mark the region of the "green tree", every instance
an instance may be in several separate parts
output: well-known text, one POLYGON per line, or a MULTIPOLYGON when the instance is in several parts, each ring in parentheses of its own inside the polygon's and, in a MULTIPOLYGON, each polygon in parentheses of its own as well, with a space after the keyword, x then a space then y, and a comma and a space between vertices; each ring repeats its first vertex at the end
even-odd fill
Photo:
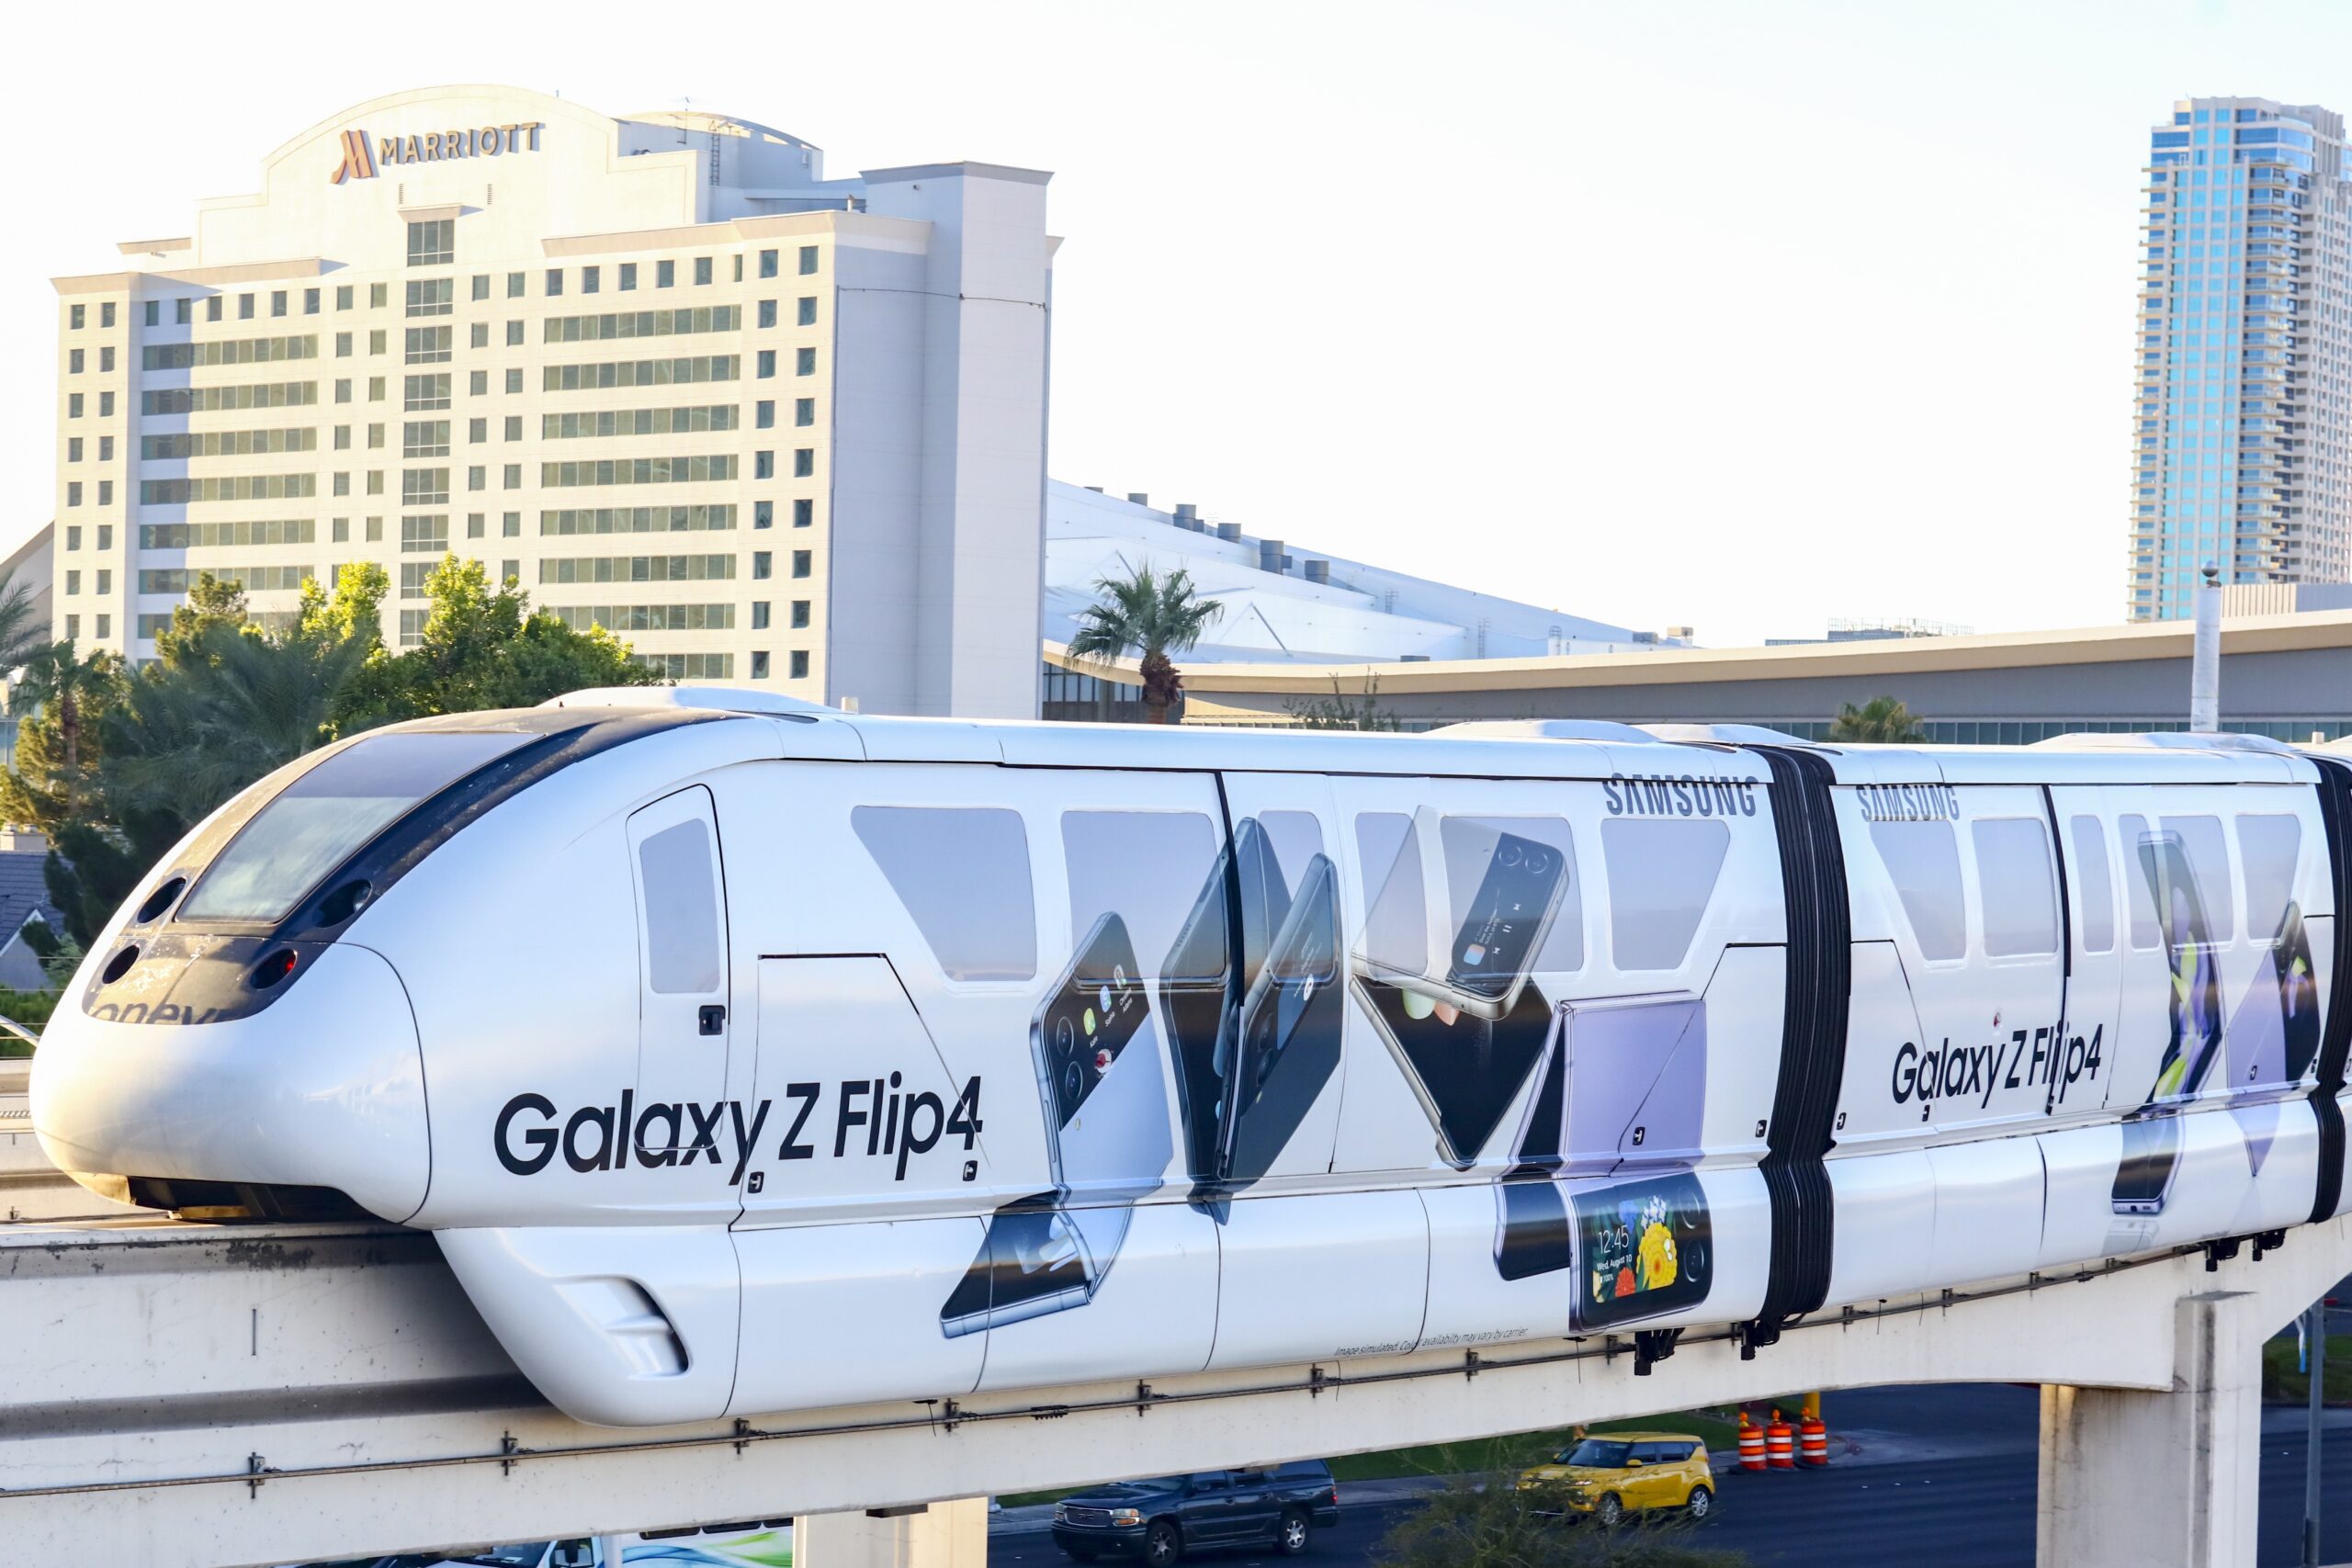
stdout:
POLYGON ((458 560, 453 554, 433 571, 424 587, 428 606, 417 646, 395 654, 379 648, 343 690, 334 719, 343 734, 391 720, 489 708, 531 706, 564 693, 589 687, 659 684, 663 677, 633 660, 628 647, 600 626, 576 632, 550 611, 530 612, 527 596, 511 581, 492 590, 481 562, 458 560))
POLYGON ((50 642, 48 620, 38 609, 39 586, 12 573, 0 577, 0 678, 21 669, 50 642))
POLYGON ((1360 698, 1351 698, 1343 694, 1338 677, 1331 679, 1332 694, 1329 698, 1287 699, 1283 705, 1299 728, 1306 729, 1367 732, 1395 732, 1402 729, 1398 716, 1380 706, 1377 696, 1379 676, 1374 672, 1366 675, 1360 698))
POLYGON ((1833 741, 1883 743, 1920 743, 1928 739, 1919 720, 1900 700, 1883 694, 1862 705, 1843 704, 1827 738, 1833 741))
POLYGON ((239 583, 220 579, 209 571, 199 571, 185 603, 174 607, 170 626, 160 630, 155 638, 158 656, 166 664, 176 665, 199 655, 196 649, 215 630, 242 634, 247 627, 249 616, 245 592, 239 583))
POLYGON ((1562 1494, 1554 1488, 1520 1489, 1514 1475, 1507 1473, 1456 1480, 1397 1522, 1375 1549, 1374 1561, 1385 1568, 1746 1568, 1745 1554, 1702 1549, 1691 1543, 1691 1521, 1680 1516, 1634 1514, 1613 1530, 1589 1521, 1571 1525, 1562 1494))
POLYGON ((1147 562, 1124 578, 1104 577, 1096 581, 1098 601, 1081 613, 1068 649, 1072 658, 1109 664, 1132 649, 1138 653, 1144 701, 1150 722, 1165 724, 1182 694, 1182 676, 1170 657, 1195 648, 1208 626, 1224 612, 1222 602, 1199 598, 1186 570, 1180 569, 1160 576, 1147 562))

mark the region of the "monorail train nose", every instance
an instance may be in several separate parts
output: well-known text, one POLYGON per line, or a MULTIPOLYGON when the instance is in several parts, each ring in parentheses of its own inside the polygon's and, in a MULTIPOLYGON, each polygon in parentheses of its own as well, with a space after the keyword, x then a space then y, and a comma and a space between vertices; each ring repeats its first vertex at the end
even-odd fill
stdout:
POLYGON ((51 1161, 101 1196, 208 1218, 331 1218, 357 1208, 395 1223, 414 1214, 424 1200, 430 1167, 424 1072, 413 1012, 400 976, 380 954, 346 940, 300 951, 271 1005, 245 1012, 100 998, 130 987, 74 983, 42 1037, 31 1068, 32 1123, 51 1161))

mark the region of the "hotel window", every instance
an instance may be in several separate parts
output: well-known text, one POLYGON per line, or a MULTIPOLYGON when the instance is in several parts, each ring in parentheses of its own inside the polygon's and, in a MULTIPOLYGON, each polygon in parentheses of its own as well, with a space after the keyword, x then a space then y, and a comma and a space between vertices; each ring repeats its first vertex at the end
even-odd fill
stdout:
POLYGON ((656 262, 656 287, 660 288, 667 288, 674 286, 675 265, 674 260, 663 259, 656 262))
POLYGON ((753 502, 753 528, 758 529, 765 529, 773 526, 773 502, 762 500, 753 502))
POLYGON ((524 372, 519 368, 508 368, 504 374, 504 391, 509 394, 517 394, 524 390, 524 372))
POLYGON ((813 526, 813 498, 799 498, 795 500, 793 526, 797 528, 813 526))
POLYGON ((759 630, 768 629, 770 623, 770 604, 766 602, 752 602, 751 608, 751 629, 759 630))
POLYGON ((502 514, 502 536, 505 537, 519 537, 521 534, 522 515, 519 512, 509 511, 502 514))
POLYGON ((350 474, 346 471, 337 471, 332 475, 331 487, 331 494, 337 497, 347 496, 350 492, 350 474))
POLYGON ((469 467, 467 489, 470 491, 480 491, 487 490, 486 467, 478 465, 469 467))
POLYGON ((113 481, 109 479, 102 479, 97 482, 97 504, 101 506, 110 505, 113 501, 113 481))
POLYGON ((489 346, 489 323, 481 321, 469 323, 469 349, 482 349, 489 346))
POLYGON ((116 306, 114 302, 101 302, 100 312, 100 324, 102 328, 113 328, 116 324, 116 306))
POLYGON ((754 454, 753 479, 771 479, 775 477, 774 451, 770 450, 757 450, 754 454))
POLYGON ((86 305, 82 303, 74 303, 69 306, 69 325, 72 330, 83 330, 86 324, 86 305))
POLYGON ((814 453, 812 448, 796 449, 794 456, 794 477, 811 477, 813 473, 813 460, 814 453))
POLYGON ((336 286, 335 294, 335 309, 339 311, 346 311, 354 309, 354 288, 350 285, 336 286))
POLYGON ((632 263, 618 264, 618 275, 616 287, 619 291, 634 291, 638 284, 638 264, 632 263))
POLYGON ((332 446, 334 450, 349 450, 351 446, 351 426, 347 424, 337 424, 333 427, 332 446))
POLYGON ((486 369, 479 369, 469 372, 469 396, 487 396, 488 387, 488 373, 486 369))
POLYGON ((348 332, 339 332, 334 334, 334 350, 335 357, 348 357, 352 355, 354 345, 353 334, 348 332))
POLYGON ((84 451, 84 440, 78 436, 68 439, 68 447, 67 461, 72 462, 79 462, 83 460, 84 451))
POLYGON ((491 297, 491 275, 483 274, 471 276, 469 287, 469 299, 475 301, 488 300, 491 297))
POLYGON ((322 290, 316 288, 309 288, 304 290, 304 314, 311 315, 320 313, 322 290))
POLYGON ((386 309, 389 301, 389 282, 375 282, 369 286, 369 309, 386 309))
POLYGON ((95 635, 101 639, 111 636, 111 616, 107 614, 100 614, 96 616, 95 635))
POLYGON ((771 400, 760 400, 755 405, 755 428, 763 429, 773 428, 775 424, 775 403, 771 400))
POLYGON ((65 591, 68 595, 78 595, 81 591, 81 572, 77 570, 67 570, 65 591))
POLYGON ((450 375, 444 373, 408 374, 404 378, 404 408, 411 412, 446 410, 450 404, 450 375))
POLYGON ((99 393, 98 414, 99 418, 109 418, 114 415, 116 394, 110 390, 99 393))
POLYGON ((379 469, 367 471, 365 490, 368 495, 379 495, 385 493, 384 471, 379 469))
POLYGON ((815 400, 811 398, 796 399, 795 412, 795 425, 801 427, 814 426, 815 419, 815 400))
POLYGON ((68 641, 78 640, 80 626, 80 617, 76 615, 70 615, 65 617, 65 635, 68 641))
POLYGON ((101 372, 112 372, 115 367, 115 348, 110 345, 102 345, 99 351, 99 368, 101 372))
POLYGON ((806 550, 798 550, 792 553, 792 576, 797 579, 808 579, 811 574, 812 552, 806 550))
POLYGON ((508 558, 503 560, 498 582, 499 586, 518 585, 520 581, 520 560, 508 558))
POLYGON ((67 503, 69 507, 79 507, 83 502, 83 484, 79 481, 71 481, 67 487, 67 503))
POLYGON ((405 421, 402 453, 403 457, 445 457, 448 455, 450 441, 450 421, 405 421))
POLYGON ((522 465, 510 463, 503 466, 503 488, 510 491, 523 488, 522 465))
POLYGON ((193 300, 192 297, 182 297, 175 300, 175 325, 191 325, 193 300))
POLYGON ((507 441, 518 441, 522 439, 524 431, 522 416, 506 416, 503 424, 503 439, 507 441))
POLYGON ((114 456, 115 438, 111 435, 103 435, 99 438, 97 457, 99 462, 112 462, 114 456))
POLYGON ((379 543, 382 541, 383 519, 379 516, 370 516, 365 519, 364 527, 365 541, 370 543, 379 543))
POLYGON ((814 245, 803 245, 798 249, 798 273, 803 276, 815 275, 818 270, 819 247, 814 245))
POLYGON ((347 543, 349 539, 349 517, 335 517, 331 520, 331 541, 337 544, 347 543))
POLYGON ((713 280, 712 258, 707 255, 695 258, 694 270, 694 281, 696 286, 705 286, 710 284, 713 280))
POLYGON ((439 553, 447 550, 448 538, 447 515, 424 515, 420 516, 403 516, 401 521, 401 548, 403 553, 439 553))
POLYGON ((816 324, 818 298, 809 296, 797 299, 797 324, 805 326, 816 324))
POLYGON ((751 665, 751 678, 757 680, 768 678, 770 672, 769 653, 763 650, 756 650, 752 653, 751 665))
POLYGON ((405 285, 405 314, 412 318, 452 315, 454 311, 454 278, 444 277, 434 279, 411 279, 405 285))
POLYGON ((802 377, 813 376, 816 372, 816 349, 812 346, 804 346, 796 350, 796 375, 802 377))
POLYGON ((526 289, 526 273, 522 271, 514 271, 507 273, 506 283, 506 298, 525 298, 526 289))
POLYGON ((790 625, 793 629, 807 629, 810 623, 811 601, 792 601, 790 625))
POLYGON ((243 320, 253 319, 255 313, 255 295, 250 291, 238 296, 238 319, 243 320))
POLYGON ((791 679, 806 679, 809 674, 809 659, 807 650, 792 650, 789 655, 788 673, 791 679))
POLYGON ((545 295, 551 298, 563 295, 563 274, 561 268, 547 268, 545 275, 545 295))
POLYGON ((767 580, 773 576, 773 557, 771 552, 760 551, 753 553, 752 576, 753 580, 767 580))
POLYGON ((763 249, 759 254, 759 277, 771 279, 778 275, 779 252, 775 249, 763 249))
POLYGON ((525 322, 520 320, 510 320, 505 322, 505 345, 510 346, 519 346, 525 343, 525 322))
POLYGON ((69 349, 69 374, 82 374, 85 367, 85 351, 80 348, 69 349))
POLYGON ((206 298, 206 318, 208 321, 218 321, 222 320, 223 309, 223 297, 218 294, 214 294, 206 298))
POLYGON ((469 513, 467 519, 467 538, 482 538, 486 532, 486 514, 482 513, 469 513))
POLYGON ((71 551, 78 551, 82 547, 82 529, 80 525, 70 525, 67 530, 67 548, 71 551))
POLYGON ((411 222, 407 227, 408 245, 408 265, 413 266, 451 264, 454 259, 454 219, 411 222))
POLYGON ((353 382, 348 378, 340 378, 334 381, 334 401, 339 404, 346 404, 352 401, 352 393, 353 382))
POLYGON ((763 328, 772 328, 777 325, 777 302, 772 299, 759 300, 757 310, 757 326, 763 328))
POLYGON ((160 300, 151 300, 144 301, 142 313, 143 324, 149 327, 160 326, 160 300))
POLYGON ((369 355, 384 355, 388 347, 388 329, 375 329, 370 332, 369 342, 369 355))
POLYGON ((381 423, 372 423, 368 426, 367 436, 367 446, 372 450, 379 450, 385 446, 385 425, 381 423))
POLYGON ((273 290, 271 294, 271 308, 270 314, 274 319, 287 316, 288 309, 288 293, 284 290, 273 290))
POLYGON ((69 394, 69 402, 68 418, 84 418, 85 409, 84 400, 85 395, 79 392, 69 394))
POLYGON ((583 265, 581 274, 581 293, 585 294, 593 294, 600 291, 601 284, 601 268, 596 265, 583 265))
POLYGON ((760 378, 770 378, 776 375, 776 355, 775 350, 759 350, 756 358, 756 376, 760 378))

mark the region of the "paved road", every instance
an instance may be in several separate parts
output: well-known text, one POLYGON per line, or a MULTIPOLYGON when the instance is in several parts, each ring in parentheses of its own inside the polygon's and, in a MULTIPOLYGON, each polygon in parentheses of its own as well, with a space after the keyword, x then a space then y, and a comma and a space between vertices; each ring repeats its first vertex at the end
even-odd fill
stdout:
MULTIPOLYGON (((2029 1389, 1982 1386, 1863 1391, 1830 1395, 1830 1415, 1862 1448, 1825 1472, 1723 1476, 1720 1507, 1698 1534, 1703 1543, 1745 1551, 1759 1567, 1833 1562, 1849 1568, 2031 1568, 2034 1552, 2036 1393, 2029 1389), (1935 1457, 1908 1457, 1905 1447, 1935 1447, 1935 1457)), ((2292 1568, 2299 1562, 2303 1444, 2301 1412, 2274 1410, 2266 1420, 2258 1568, 2292 1568)), ((2352 1413, 2335 1413, 2325 1451, 2327 1512, 2322 1561, 2352 1563, 2352 1413)), ((1349 1509, 1342 1528, 1321 1538, 1305 1562, 1340 1568, 1369 1563, 1379 1538, 1414 1504, 1399 1502, 1349 1509)), ((1064 1562, 1045 1536, 1001 1536, 991 1541, 990 1568, 1043 1568, 1064 1562)), ((1238 1565, 1280 1561, 1254 1551, 1204 1559, 1238 1565)))

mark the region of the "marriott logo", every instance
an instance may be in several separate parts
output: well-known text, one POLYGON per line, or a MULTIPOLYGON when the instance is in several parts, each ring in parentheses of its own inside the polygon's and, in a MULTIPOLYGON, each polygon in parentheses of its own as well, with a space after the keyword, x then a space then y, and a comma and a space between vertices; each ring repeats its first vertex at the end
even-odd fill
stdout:
POLYGON ((395 136, 372 137, 364 130, 349 129, 342 132, 341 161, 329 176, 331 185, 375 177, 380 166, 538 152, 543 123, 534 121, 395 136))

